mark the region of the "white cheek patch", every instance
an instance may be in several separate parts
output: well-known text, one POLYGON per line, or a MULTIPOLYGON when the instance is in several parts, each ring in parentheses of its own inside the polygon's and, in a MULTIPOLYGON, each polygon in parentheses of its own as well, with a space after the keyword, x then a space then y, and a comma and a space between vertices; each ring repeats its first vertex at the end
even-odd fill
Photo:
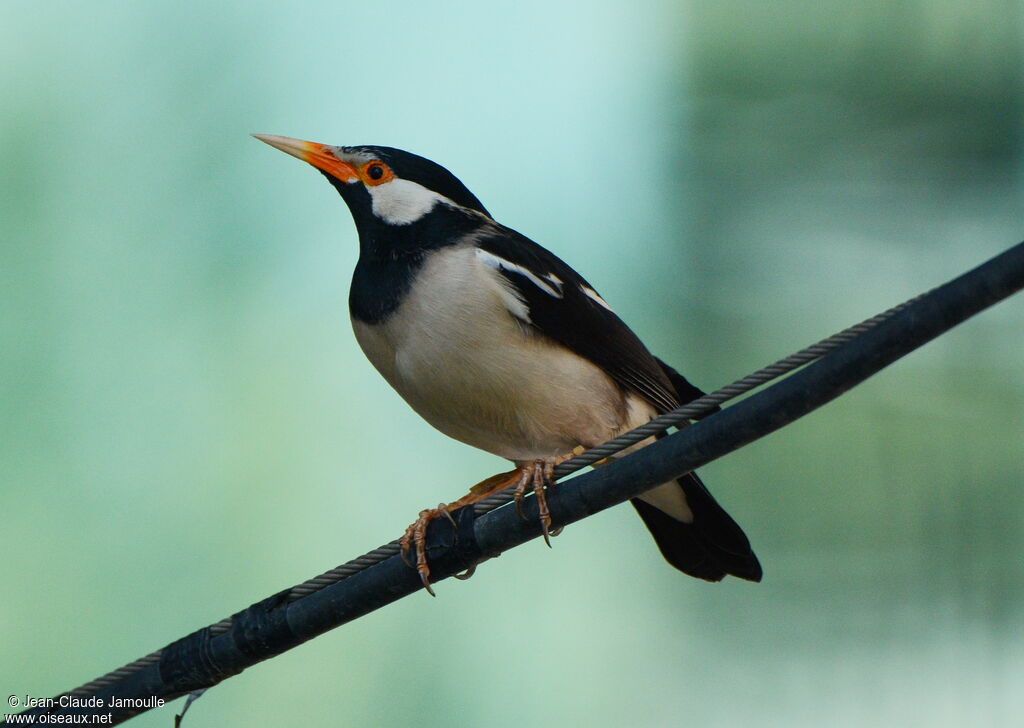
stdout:
POLYGON ((415 182, 396 178, 388 183, 367 187, 371 197, 373 214, 386 223, 396 225, 404 225, 413 223, 431 211, 437 203, 443 202, 455 206, 450 199, 415 182))
POLYGON ((609 311, 613 311, 608 303, 594 290, 587 286, 581 285, 580 287, 582 291, 586 296, 599 305, 609 311))
POLYGON ((478 258, 486 265, 500 272, 503 270, 516 273, 526 278, 537 287, 552 297, 559 298, 564 297, 561 290, 562 282, 558 277, 551 274, 546 275, 543 279, 524 267, 506 260, 485 250, 478 248, 476 252, 478 258))

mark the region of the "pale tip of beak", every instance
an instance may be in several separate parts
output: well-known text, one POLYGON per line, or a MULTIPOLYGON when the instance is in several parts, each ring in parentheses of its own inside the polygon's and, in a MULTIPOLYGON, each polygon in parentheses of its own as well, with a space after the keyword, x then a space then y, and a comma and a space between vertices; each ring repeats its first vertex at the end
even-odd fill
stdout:
POLYGON ((252 136, 269 145, 298 158, 308 162, 307 156, 309 151, 310 143, 306 141, 283 136, 267 134, 252 134, 252 136))
POLYGON ((337 148, 313 142, 281 136, 265 134, 253 134, 254 137, 286 153, 310 164, 324 172, 346 183, 353 182, 359 179, 358 175, 352 164, 339 158, 336 152, 337 148))

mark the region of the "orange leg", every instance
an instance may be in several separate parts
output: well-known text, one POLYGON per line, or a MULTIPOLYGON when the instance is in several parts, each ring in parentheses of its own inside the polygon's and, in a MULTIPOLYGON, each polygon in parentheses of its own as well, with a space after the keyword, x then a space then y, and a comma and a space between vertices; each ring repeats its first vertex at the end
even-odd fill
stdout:
MULTIPOLYGON (((427 592, 435 596, 430 583, 430 571, 426 553, 426 531, 430 522, 440 517, 446 517, 454 523, 450 511, 476 503, 493 494, 514 485, 516 486, 515 497, 517 510, 521 510, 521 502, 528 489, 532 489, 537 499, 545 541, 550 547, 550 536, 558 534, 550 532, 551 518, 544 488, 552 482, 553 471, 557 461, 536 460, 521 466, 512 471, 490 477, 473 486, 468 494, 448 504, 439 504, 437 508, 422 510, 416 521, 408 527, 400 542, 403 559, 415 552, 415 567, 427 592)), ((460 578, 468 578, 472 570, 460 578)))
POLYGON ((550 534, 551 516, 547 501, 545 487, 553 482, 553 474, 555 463, 550 461, 536 460, 518 470, 519 477, 514 495, 517 511, 522 518, 522 502, 527 490, 532 489, 537 500, 539 513, 543 534, 546 543, 550 549, 550 534))

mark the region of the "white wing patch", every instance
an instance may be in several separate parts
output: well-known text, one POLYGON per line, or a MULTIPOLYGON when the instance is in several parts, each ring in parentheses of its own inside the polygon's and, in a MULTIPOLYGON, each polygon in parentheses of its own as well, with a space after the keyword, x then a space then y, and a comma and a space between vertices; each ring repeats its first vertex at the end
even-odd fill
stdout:
POLYGON ((583 293, 589 298, 608 311, 612 311, 612 309, 608 303, 593 289, 585 285, 581 285, 580 287, 583 293))
POLYGON ((526 323, 532 323, 528 306, 522 295, 512 283, 500 274, 501 266, 499 262, 507 262, 478 248, 475 250, 476 258, 491 270, 498 271, 499 275, 488 274, 498 289, 499 295, 506 308, 512 316, 526 323))
POLYGON ((417 221, 433 209, 436 204, 443 203, 456 206, 452 200, 415 182, 397 178, 388 183, 367 187, 372 199, 372 209, 376 217, 389 224, 406 225, 417 221))
POLYGON ((550 296, 557 298, 563 298, 562 281, 556 276, 550 273, 540 277, 525 267, 511 262, 478 247, 476 253, 479 260, 489 267, 499 272, 503 270, 513 272, 526 278, 538 288, 550 296))
POLYGON ((563 293, 562 292, 563 281, 559 277, 553 273, 548 273, 543 276, 546 280, 550 282, 557 288, 558 292, 558 297, 562 297, 563 293))

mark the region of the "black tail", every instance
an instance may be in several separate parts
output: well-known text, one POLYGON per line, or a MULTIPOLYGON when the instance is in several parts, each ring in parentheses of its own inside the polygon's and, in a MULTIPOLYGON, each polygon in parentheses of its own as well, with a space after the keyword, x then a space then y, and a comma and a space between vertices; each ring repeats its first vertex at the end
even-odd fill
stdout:
POLYGON ((739 526, 714 499, 695 473, 689 473, 677 481, 682 488, 693 516, 693 523, 683 523, 650 504, 635 498, 631 501, 653 536, 662 554, 671 565, 687 574, 710 581, 718 581, 729 574, 758 583, 762 577, 762 570, 745 534, 739 526))

